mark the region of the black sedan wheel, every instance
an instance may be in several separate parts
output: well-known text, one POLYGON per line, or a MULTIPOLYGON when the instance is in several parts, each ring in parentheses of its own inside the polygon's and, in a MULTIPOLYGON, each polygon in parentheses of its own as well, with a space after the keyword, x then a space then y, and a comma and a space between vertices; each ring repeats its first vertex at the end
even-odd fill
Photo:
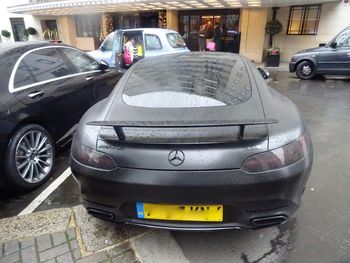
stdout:
POLYGON ((297 65, 296 72, 297 75, 300 79, 307 80, 311 79, 315 77, 315 68, 313 63, 308 61, 303 61, 297 65))
POLYGON ((11 184, 10 187, 24 189, 33 189, 46 181, 49 177, 53 167, 54 161, 54 144, 48 132, 42 127, 38 125, 26 125, 17 131, 13 136, 8 147, 8 154, 6 160, 6 171, 5 173, 8 180, 11 184))

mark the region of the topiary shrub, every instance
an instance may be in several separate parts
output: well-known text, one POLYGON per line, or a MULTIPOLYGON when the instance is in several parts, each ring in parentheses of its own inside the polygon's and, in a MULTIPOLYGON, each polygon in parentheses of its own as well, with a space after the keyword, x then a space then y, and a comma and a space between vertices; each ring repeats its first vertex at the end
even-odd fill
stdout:
POLYGON ((27 30, 28 30, 28 34, 31 35, 36 35, 37 33, 36 29, 32 27, 28 27, 27 30))
POLYGON ((267 23, 266 27, 265 29, 267 34, 274 35, 275 35, 281 32, 283 28, 283 26, 280 21, 276 20, 272 20, 268 22, 267 23))
POLYGON ((22 31, 23 35, 27 37, 29 36, 28 28, 27 30, 25 27, 22 31))
POLYGON ((11 34, 10 32, 6 30, 2 30, 1 33, 2 36, 6 38, 8 38, 12 35, 11 34))

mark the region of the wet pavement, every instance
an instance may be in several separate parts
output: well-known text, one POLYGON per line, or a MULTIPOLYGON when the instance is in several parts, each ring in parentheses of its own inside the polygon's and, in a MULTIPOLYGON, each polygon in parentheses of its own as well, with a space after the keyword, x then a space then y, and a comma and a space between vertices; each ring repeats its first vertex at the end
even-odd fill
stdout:
MULTIPOLYGON (((311 175, 306 188, 301 207, 293 218, 285 224, 254 231, 185 232, 170 232, 190 262, 304 262, 330 262, 335 263, 350 262, 350 175, 350 154, 348 150, 350 146, 350 139, 348 133, 350 129, 350 78, 321 78, 310 81, 300 81, 292 74, 285 72, 271 73, 273 79, 269 84, 297 104, 303 113, 312 137, 314 149, 314 163, 311 175)), ((0 191, 0 218, 16 215, 21 211, 56 178, 68 167, 69 148, 66 148, 57 158, 58 163, 53 178, 35 192, 22 195, 4 191, 0 191)), ((78 190, 75 181, 70 177, 55 190, 35 211, 61 207, 71 207, 79 203, 78 190)), ((158 232, 154 233, 156 240, 158 232)))

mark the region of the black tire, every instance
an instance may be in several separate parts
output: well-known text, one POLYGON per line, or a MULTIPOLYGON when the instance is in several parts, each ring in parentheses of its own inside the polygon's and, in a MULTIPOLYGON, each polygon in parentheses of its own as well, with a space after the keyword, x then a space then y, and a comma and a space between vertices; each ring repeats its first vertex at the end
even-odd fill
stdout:
POLYGON ((316 73, 314 64, 312 62, 308 61, 303 61, 299 63, 296 68, 296 73, 298 77, 299 78, 303 80, 309 80, 315 77, 316 73))
MULTIPOLYGON (((48 131, 41 126, 34 124, 30 124, 22 127, 15 132, 11 138, 7 150, 7 154, 5 158, 5 178, 7 183, 6 186, 12 189, 21 190, 32 190, 37 188, 49 179, 52 173, 54 167, 55 153, 54 143, 48 131), (45 152, 51 158, 43 157, 44 161, 51 165, 40 165, 40 167, 44 167, 45 169, 34 170, 34 166, 39 166, 29 163, 31 162, 35 162, 34 158, 37 156, 44 156, 45 152), (29 149, 32 144, 36 144, 37 140, 38 141, 35 153, 24 152, 21 146, 25 146, 29 149), (31 134, 37 135, 38 137, 33 137, 33 141, 26 144, 24 137, 32 135, 31 134), (21 174, 20 162, 24 163, 28 162, 25 164, 24 171, 28 165, 30 171, 24 172, 21 174), (33 178, 33 174, 38 171, 37 179, 33 178), (29 172, 29 178, 21 176, 29 172), (39 148, 43 140, 44 142, 43 148, 39 148), (41 150, 45 149, 48 148, 40 155, 41 150), (32 182, 29 183, 31 174, 32 182), (17 155, 21 151, 22 156, 17 155), (21 161, 21 158, 26 160, 21 161), (39 133, 42 137, 40 138, 39 133)), ((36 160, 41 159, 41 157, 37 157, 36 160)), ((39 163, 42 161, 38 161, 35 163, 39 163)))

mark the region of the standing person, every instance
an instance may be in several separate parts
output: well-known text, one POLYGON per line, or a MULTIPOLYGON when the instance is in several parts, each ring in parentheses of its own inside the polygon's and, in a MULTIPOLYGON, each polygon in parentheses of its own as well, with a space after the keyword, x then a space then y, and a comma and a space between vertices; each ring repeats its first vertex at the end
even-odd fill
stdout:
POLYGON ((133 38, 131 38, 125 43, 124 48, 123 57, 124 63, 127 67, 131 66, 134 61, 134 53, 135 39, 133 38))
POLYGON ((222 47, 221 39, 222 35, 220 27, 220 24, 219 23, 215 23, 214 30, 213 40, 215 43, 215 47, 216 51, 221 51, 222 47))
POLYGON ((207 27, 206 23, 202 23, 202 24, 199 29, 198 42, 199 47, 199 51, 206 51, 206 39, 207 31, 207 27))

